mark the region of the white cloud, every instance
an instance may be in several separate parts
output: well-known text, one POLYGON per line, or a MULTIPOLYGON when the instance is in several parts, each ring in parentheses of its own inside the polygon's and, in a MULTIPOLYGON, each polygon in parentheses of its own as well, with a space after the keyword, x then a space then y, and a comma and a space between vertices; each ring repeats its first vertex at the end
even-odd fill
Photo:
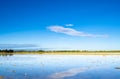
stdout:
POLYGON ((72 28, 66 28, 62 26, 56 25, 52 25, 54 26, 49 26, 48 29, 54 32, 58 33, 62 33, 68 35, 74 36, 78 36, 91 37, 107 37, 107 35, 99 35, 86 33, 84 32, 78 31, 72 28))
POLYGON ((65 24, 65 26, 70 26, 70 27, 75 25, 71 24, 65 24))

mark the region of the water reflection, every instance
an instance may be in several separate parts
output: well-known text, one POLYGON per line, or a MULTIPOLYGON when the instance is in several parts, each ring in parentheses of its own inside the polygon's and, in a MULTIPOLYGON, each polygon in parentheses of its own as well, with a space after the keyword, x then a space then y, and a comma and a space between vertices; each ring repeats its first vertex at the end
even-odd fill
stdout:
POLYGON ((0 79, 36 79, 120 79, 120 72, 119 70, 120 66, 119 62, 120 60, 120 56, 118 55, 108 55, 104 56, 100 55, 39 55, 41 54, 37 55, 32 54, 30 55, 15 55, 11 54, 13 55, 0 55, 0 79))
POLYGON ((115 67, 115 69, 119 69, 120 71, 120 67, 115 67))
POLYGON ((0 56, 12 56, 14 54, 12 53, 0 53, 0 56))
POLYGON ((84 72, 88 70, 90 70, 90 68, 88 67, 84 68, 86 67, 82 68, 77 68, 66 70, 68 71, 58 72, 56 73, 51 75, 51 76, 48 77, 51 79, 64 79, 66 77, 74 76, 82 72, 84 72))

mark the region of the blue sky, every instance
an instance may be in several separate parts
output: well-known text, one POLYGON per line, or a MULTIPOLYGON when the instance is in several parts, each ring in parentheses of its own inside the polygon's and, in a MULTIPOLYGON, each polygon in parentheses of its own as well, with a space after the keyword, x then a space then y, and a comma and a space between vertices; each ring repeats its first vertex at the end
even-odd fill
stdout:
POLYGON ((119 32, 120 26, 120 1, 118 0, 0 0, 0 48, 17 48, 22 46, 22 44, 24 48, 27 47, 35 47, 53 49, 71 49, 90 50, 116 50, 120 49, 120 35, 119 37, 120 31, 119 32))

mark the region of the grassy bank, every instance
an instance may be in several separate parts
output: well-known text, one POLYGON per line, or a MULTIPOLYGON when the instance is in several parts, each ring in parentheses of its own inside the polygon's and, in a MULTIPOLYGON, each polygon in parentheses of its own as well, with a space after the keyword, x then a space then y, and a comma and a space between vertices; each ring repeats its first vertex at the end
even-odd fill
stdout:
POLYGON ((45 52, 41 54, 45 54, 56 55, 58 54, 65 55, 120 55, 120 52, 45 52))
POLYGON ((12 55, 13 54, 48 54, 52 55, 50 54, 54 55, 58 55, 56 54, 61 55, 120 55, 120 50, 111 50, 107 51, 109 50, 105 51, 106 50, 99 51, 101 50, 97 51, 93 51, 83 50, 54 50, 46 51, 42 50, 34 51, 28 51, 22 50, 18 51, 10 50, 2 50, 1 49, 0 54, 4 55, 8 54, 12 55))
POLYGON ((4 55, 9 54, 9 55, 20 54, 37 54, 50 55, 120 55, 120 52, 15 52, 13 53, 0 53, 0 54, 4 55))

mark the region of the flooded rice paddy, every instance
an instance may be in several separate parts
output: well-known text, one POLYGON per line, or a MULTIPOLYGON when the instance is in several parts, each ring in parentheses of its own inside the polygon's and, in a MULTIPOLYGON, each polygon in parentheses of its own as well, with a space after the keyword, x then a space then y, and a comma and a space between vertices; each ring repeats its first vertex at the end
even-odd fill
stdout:
POLYGON ((52 55, 36 54, 16 55, 18 54, 14 55, 0 55, 0 79, 120 79, 120 55, 52 55))

